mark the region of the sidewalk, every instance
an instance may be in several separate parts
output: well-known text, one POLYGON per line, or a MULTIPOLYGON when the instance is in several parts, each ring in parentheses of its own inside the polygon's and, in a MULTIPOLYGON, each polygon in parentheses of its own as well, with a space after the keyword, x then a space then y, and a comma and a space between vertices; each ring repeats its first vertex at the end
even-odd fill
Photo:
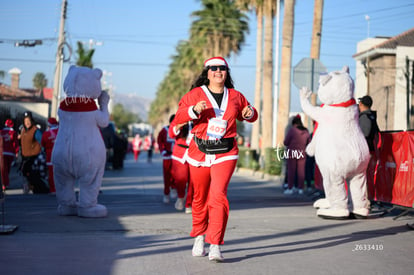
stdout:
POLYGON ((393 220, 398 212, 381 217, 380 212, 374 211, 370 219, 338 221, 316 218, 311 199, 305 196, 284 196, 278 178, 262 179, 242 171, 235 173, 229 187, 230 215, 223 247, 224 263, 210 263, 207 257, 195 258, 191 255, 193 239, 188 236, 191 229, 191 215, 176 211, 173 203, 162 204, 162 189, 161 160, 157 154, 151 163, 147 163, 143 154, 136 164, 129 155, 123 171, 106 171, 99 202, 108 207, 109 215, 102 219, 89 219, 74 217, 61 217, 56 214, 56 197, 49 195, 23 195, 19 184, 21 179, 18 175, 13 175, 13 184, 5 199, 6 223, 18 225, 17 231, 9 235, 0 235, 0 274, 48 274, 115 275, 134 274, 328 274, 411 274, 414 269, 414 231, 407 228, 406 224, 414 221, 413 217, 406 216, 393 220))

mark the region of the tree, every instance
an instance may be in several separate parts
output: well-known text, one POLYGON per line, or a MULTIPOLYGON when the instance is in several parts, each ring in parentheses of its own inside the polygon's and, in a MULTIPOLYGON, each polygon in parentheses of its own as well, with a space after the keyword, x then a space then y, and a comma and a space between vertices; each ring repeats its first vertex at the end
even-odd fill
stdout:
POLYGON ((321 39, 322 29, 323 7, 324 0, 314 0, 314 9, 313 28, 312 35, 311 48, 311 52, 310 57, 315 59, 319 59, 320 57, 320 51, 321 39))
POLYGON ((273 119, 273 92, 272 94, 273 88, 273 20, 276 8, 276 1, 272 0, 264 0, 264 8, 263 12, 265 20, 264 30, 263 69, 263 99, 262 122, 262 147, 267 148, 272 147, 273 119))
POLYGON ((234 3, 234 1, 226 0, 202 0, 203 9, 192 13, 193 16, 198 18, 192 23, 191 30, 191 39, 197 42, 202 48, 204 53, 202 57, 206 58, 214 56, 221 56, 225 57, 229 56, 232 52, 237 54, 241 50, 241 45, 245 40, 245 35, 248 31, 248 27, 247 16, 240 11, 234 3))
POLYGON ((290 107, 290 96, 291 76, 292 50, 294 27, 294 12, 295 0, 284 0, 284 14, 283 18, 282 39, 281 62, 280 88, 279 91, 278 114, 277 129, 277 143, 282 143, 284 139, 285 133, 285 127, 287 126, 290 107))
POLYGON ((3 79, 5 75, 5 72, 1 70, 0 71, 0 79, 3 79))
POLYGON ((237 54, 240 50, 245 38, 248 28, 247 16, 237 8, 233 1, 229 0, 202 0, 203 9, 192 13, 192 16, 196 18, 193 22, 190 28, 190 37, 188 41, 181 41, 176 48, 177 53, 173 56, 172 61, 167 74, 158 87, 155 100, 151 103, 149 114, 149 121, 155 128, 164 125, 170 115, 176 111, 180 99, 189 89, 195 78, 202 68, 204 60, 210 57, 219 55, 224 57, 228 57, 233 53, 237 54))
POLYGON ((43 91, 43 88, 47 86, 47 80, 45 74, 40 72, 37 72, 34 76, 32 80, 33 82, 33 86, 35 89, 39 91, 43 91))
POLYGON ((125 109, 123 105, 118 103, 114 106, 111 114, 114 122, 117 127, 126 131, 128 131, 128 125, 132 123, 137 123, 142 122, 142 121, 137 114, 131 112, 125 109))
POLYGON ((81 66, 92 68, 93 68, 92 58, 95 51, 95 49, 93 49, 85 50, 83 46, 82 42, 78 41, 77 43, 78 49, 77 47, 77 52, 78 58, 76 62, 76 65, 81 66))
MULTIPOLYGON (((313 31, 312 32, 311 52, 310 57, 314 59, 319 59, 320 57, 320 51, 321 39, 322 29, 323 7, 324 0, 315 0, 314 5, 313 31)), ((316 105, 317 100, 316 95, 316 91, 312 91, 314 92, 312 95, 311 101, 313 105, 316 105)), ((309 126, 313 132, 313 127, 311 123, 309 126)))
POLYGON ((263 83, 262 79, 263 69, 263 19, 264 21, 263 12, 263 4, 264 0, 236 0, 236 4, 243 10, 247 10, 254 9, 256 13, 257 24, 256 47, 256 71, 255 94, 254 105, 256 109, 259 114, 259 119, 252 125, 251 142, 251 147, 254 149, 259 149, 259 144, 262 116, 261 117, 262 103, 262 87, 263 83))

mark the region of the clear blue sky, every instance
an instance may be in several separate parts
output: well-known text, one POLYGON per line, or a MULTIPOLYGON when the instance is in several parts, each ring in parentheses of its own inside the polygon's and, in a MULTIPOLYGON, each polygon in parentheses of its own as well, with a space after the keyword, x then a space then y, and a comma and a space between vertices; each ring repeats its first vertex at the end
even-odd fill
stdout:
MULTIPOLYGON (((160 0, 156 1, 128 0, 117 1, 109 0, 68 0, 68 8, 66 25, 67 41, 75 50, 77 41, 84 41, 86 49, 92 39, 96 50, 93 60, 95 66, 109 73, 106 81, 113 86, 115 93, 130 93, 153 99, 159 84, 167 73, 171 58, 179 41, 188 39, 192 19, 190 13, 201 8, 198 0, 160 0)), ((47 78, 49 87, 53 87, 54 66, 60 17, 61 0, 13 0, 0 3, 0 70, 8 71, 15 66, 22 71, 20 86, 24 88, 32 88, 32 80, 35 72, 43 72, 47 78), (43 45, 31 48, 15 47, 14 42, 24 39, 43 39, 43 45)), ((350 0, 346 1, 332 0, 325 0, 323 15, 321 61, 329 71, 340 69, 347 64, 355 77, 355 61, 351 56, 356 53, 356 43, 370 36, 394 36, 414 27, 414 2, 410 0, 350 0), (366 14, 370 19, 366 21, 366 14)), ((256 28, 256 19, 254 13, 249 13, 250 31, 240 54, 229 59, 236 88, 244 93, 253 104, 254 97, 256 28)), ((302 58, 309 57, 310 53, 314 0, 297 0, 295 10, 295 25, 292 63, 294 67, 302 58)), ((298 102, 297 90, 292 84, 291 111, 301 111, 298 102)), ((6 75, 2 81, 10 85, 10 76, 6 75)), ((67 73, 68 63, 64 64, 63 75, 67 73)), ((283 16, 283 5, 280 12, 283 16)), ((70 61, 76 60, 74 55, 70 61)))

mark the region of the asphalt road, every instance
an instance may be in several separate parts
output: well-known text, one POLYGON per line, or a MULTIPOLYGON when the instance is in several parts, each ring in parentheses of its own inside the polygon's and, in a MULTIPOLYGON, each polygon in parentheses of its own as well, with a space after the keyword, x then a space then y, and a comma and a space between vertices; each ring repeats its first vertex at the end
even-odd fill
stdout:
POLYGON ((129 155, 122 171, 106 170, 99 202, 107 206, 109 213, 108 217, 100 219, 58 216, 56 212, 56 198, 51 195, 23 195, 21 188, 22 178, 13 170, 11 187, 7 192, 4 204, 4 224, 19 226, 14 233, 0 235, 0 275, 27 274, 91 275, 160 274, 374 274, 414 274, 414 230, 410 230, 405 224, 413 222, 413 217, 409 215, 394 219, 402 211, 397 209, 382 217, 382 209, 374 208, 368 220, 351 219, 342 221, 324 220, 316 217, 312 199, 305 195, 284 196, 279 178, 263 179, 261 175, 252 175, 247 171, 237 171, 233 177, 228 192, 230 207, 230 215, 222 251, 225 258, 223 263, 208 262, 208 257, 194 258, 191 254, 193 240, 189 235, 191 228, 191 215, 176 211, 173 202, 166 204, 162 203, 162 192, 163 188, 160 156, 155 155, 152 163, 147 163, 144 153, 136 164, 129 155))

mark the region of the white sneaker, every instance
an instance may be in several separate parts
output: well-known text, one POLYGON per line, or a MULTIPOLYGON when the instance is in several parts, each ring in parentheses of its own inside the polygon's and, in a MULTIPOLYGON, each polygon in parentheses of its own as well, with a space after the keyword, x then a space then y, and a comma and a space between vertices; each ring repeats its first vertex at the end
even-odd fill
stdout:
POLYGON ((191 207, 187 207, 186 209, 185 207, 185 213, 187 214, 191 214, 192 212, 192 208, 191 207))
POLYGON ((293 194, 293 190, 291 189, 286 189, 283 193, 283 194, 288 195, 292 195, 293 194))
POLYGON ((175 206, 176 210, 180 211, 184 209, 184 198, 178 198, 175 204, 175 206))
POLYGON ((221 253, 219 245, 215 245, 211 244, 210 246, 209 255, 209 260, 212 261, 221 262, 225 259, 224 258, 221 253))
POLYGON ((204 235, 200 235, 195 238, 194 244, 192 250, 192 256, 196 257, 200 257, 205 256, 206 252, 205 253, 204 242, 204 235))
POLYGON ((170 201, 170 199, 168 195, 164 195, 163 199, 163 203, 169 203, 170 201))
POLYGON ((175 189, 171 189, 170 194, 170 198, 174 200, 175 199, 177 198, 177 190, 175 189))
POLYGON ((303 189, 298 189, 298 193, 299 195, 303 195, 304 193, 303 189))

